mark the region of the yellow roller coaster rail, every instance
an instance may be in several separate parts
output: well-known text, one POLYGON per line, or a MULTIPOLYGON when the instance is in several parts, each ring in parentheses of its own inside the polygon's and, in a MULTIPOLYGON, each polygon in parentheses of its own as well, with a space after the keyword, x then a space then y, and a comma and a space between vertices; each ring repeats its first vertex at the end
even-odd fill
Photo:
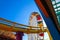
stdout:
POLYGON ((30 33, 35 33, 46 32, 47 29, 46 28, 43 30, 42 30, 38 27, 34 27, 21 24, 17 24, 19 23, 9 21, 2 18, 0 18, 0 28, 1 30, 5 30, 15 32, 21 31, 25 33, 29 32, 30 33))
POLYGON ((28 34, 31 33, 38 33, 43 32, 47 32, 51 40, 52 40, 52 38, 49 31, 47 27, 44 27, 43 31, 40 27, 26 26, 28 25, 19 24, 15 22, 12 22, 8 20, 1 18, 0 19, 0 30, 4 30, 13 32, 17 32, 20 31, 28 34))

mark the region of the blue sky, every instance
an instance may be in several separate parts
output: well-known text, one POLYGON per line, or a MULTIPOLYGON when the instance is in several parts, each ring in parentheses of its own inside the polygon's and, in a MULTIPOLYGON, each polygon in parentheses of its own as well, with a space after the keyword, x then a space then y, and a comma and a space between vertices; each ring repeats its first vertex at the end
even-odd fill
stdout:
POLYGON ((1 4, 0 9, 0 17, 10 20, 16 22, 20 23, 25 24, 27 23, 28 25, 28 21, 26 20, 29 20, 29 17, 31 13, 35 11, 39 12, 37 7, 34 1, 35 0, 25 0, 27 1, 23 0, 0 0, 0 6, 1 4))
MULTIPOLYGON (((31 16, 31 13, 35 11, 35 12, 39 12, 40 13, 35 2, 33 1, 35 0, 0 0, 0 17, 10 20, 14 22, 15 22, 28 25, 30 14, 31 16)), ((25 33, 25 37, 24 35, 23 40, 27 40, 27 35, 25 33)), ((58 1, 59 1, 60 0, 58 0, 58 1)))
MULTIPOLYGON (((35 0, 0 0, 0 17, 10 20, 14 22, 15 22, 28 25, 29 19, 30 16, 32 12, 37 11, 35 12, 39 12, 38 8, 37 7, 35 2, 33 1, 35 0)), ((23 40, 28 40, 27 37, 26 33, 25 36, 24 35, 23 40)))

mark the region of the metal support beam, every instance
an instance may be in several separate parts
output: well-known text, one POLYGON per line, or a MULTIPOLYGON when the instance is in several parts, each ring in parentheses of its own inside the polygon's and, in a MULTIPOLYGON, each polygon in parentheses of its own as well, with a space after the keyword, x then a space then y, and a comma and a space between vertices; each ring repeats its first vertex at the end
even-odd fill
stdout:
POLYGON ((49 30, 53 38, 53 40, 59 40, 60 39, 60 35, 59 32, 56 27, 59 26, 57 25, 58 24, 56 20, 56 17, 53 11, 53 9, 51 5, 51 0, 35 0, 35 1, 38 7, 39 7, 39 10, 40 10, 41 14, 47 25, 49 30), (48 6, 47 3, 50 5, 48 6), (52 15, 52 12, 54 15, 52 15), (48 1, 48 2, 45 1, 48 1), (54 17, 51 16, 54 16, 54 17), (49 15, 49 14, 51 14, 49 15), (50 7, 49 6, 50 6, 50 7), (54 18, 55 17, 55 18, 54 18), (55 19, 55 20, 54 20, 55 19))

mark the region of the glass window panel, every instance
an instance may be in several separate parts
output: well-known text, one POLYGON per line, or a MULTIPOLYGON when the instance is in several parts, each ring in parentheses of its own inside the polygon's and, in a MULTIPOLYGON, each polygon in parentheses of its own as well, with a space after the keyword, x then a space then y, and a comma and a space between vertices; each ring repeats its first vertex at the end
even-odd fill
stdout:
POLYGON ((54 10, 57 11, 57 9, 54 10))
POLYGON ((55 8, 56 8, 56 5, 52 6, 55 8))
MULTIPOLYGON (((60 26, 60 0, 51 0, 52 2, 52 4, 54 8, 57 19, 59 24, 58 25, 60 26)), ((60 27, 59 27, 59 28, 60 28, 60 27)))
POLYGON ((57 9, 60 11, 60 8, 57 9))
POLYGON ((53 1, 52 4, 55 4, 55 1, 53 1))
POLYGON ((57 6, 60 6, 60 4, 57 4, 57 6))

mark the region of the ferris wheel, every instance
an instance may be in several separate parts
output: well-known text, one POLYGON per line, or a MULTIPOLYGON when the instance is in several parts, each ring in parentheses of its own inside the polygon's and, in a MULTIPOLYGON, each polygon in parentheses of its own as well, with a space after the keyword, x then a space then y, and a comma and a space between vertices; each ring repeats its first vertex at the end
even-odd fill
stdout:
MULTIPOLYGON (((34 27, 39 27, 42 31, 44 27, 43 26, 43 21, 41 17, 38 13, 39 12, 33 12, 30 17, 29 24, 30 26, 34 27)), ((44 40, 44 36, 45 36, 44 32, 39 32, 41 33, 30 34, 32 33, 28 34, 28 40, 44 40)), ((49 39, 48 37, 47 39, 49 39)), ((39 28, 37 28, 37 29, 38 29, 39 28)), ((46 39, 46 38, 45 37, 45 39, 46 39)))
MULTIPOLYGON (((1 22, 0 22, 0 25, 1 27, 0 28, 1 30, 7 30, 12 32, 18 32, 16 33, 16 39, 19 40, 21 39, 22 40, 22 37, 23 37, 23 33, 25 33, 28 34, 28 40, 53 40, 52 37, 47 27, 44 27, 43 21, 42 18, 40 16, 37 12, 33 12, 30 17, 30 20, 29 20, 29 26, 28 25, 24 25, 24 24, 19 24, 15 22, 11 22, 12 21, 6 20, 6 19, 0 18, 0 20, 1 22), (43 39, 47 37, 45 35, 47 35, 48 34, 49 37, 48 37, 47 39, 43 39), (47 34, 45 34, 47 32, 47 34), (4 24, 6 24, 4 25, 4 24), (14 25, 12 26, 12 25, 14 25), (48 38, 50 38, 48 39, 48 38), (8 24, 9 23, 9 24, 8 24), (10 26, 9 25, 10 25, 10 26)), ((5 36, 6 34, 4 34, 5 36)), ((9 33, 8 34, 9 34, 9 33)))
MULTIPOLYGON (((43 26, 42 19, 38 13, 37 12, 33 12, 31 16, 30 17, 29 25, 32 26, 37 27, 41 27, 39 28, 43 29, 43 26)), ((40 39, 44 39, 44 33, 42 32, 38 34, 31 34, 27 35, 30 37, 27 39, 32 40, 38 40, 40 36, 40 39)))

